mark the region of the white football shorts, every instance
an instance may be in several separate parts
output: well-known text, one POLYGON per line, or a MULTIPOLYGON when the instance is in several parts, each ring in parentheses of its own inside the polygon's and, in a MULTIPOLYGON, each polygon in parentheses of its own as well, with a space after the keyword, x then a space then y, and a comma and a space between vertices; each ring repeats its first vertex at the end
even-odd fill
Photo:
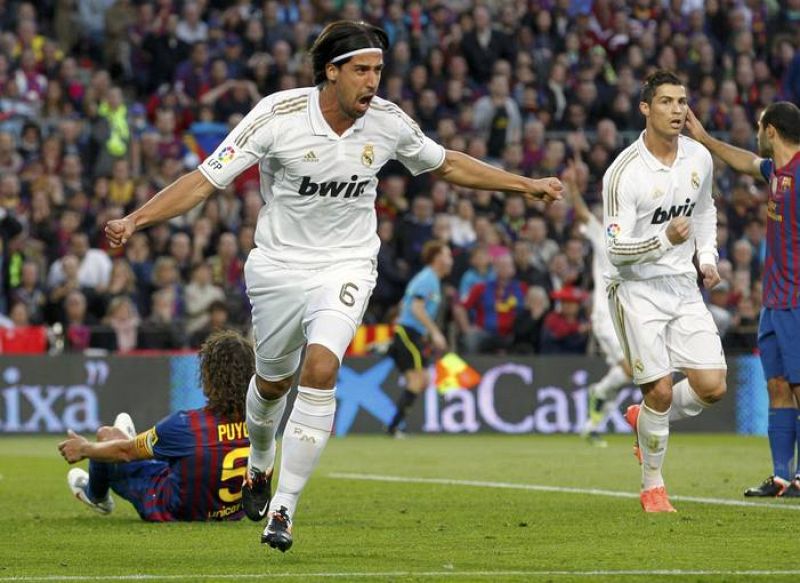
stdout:
POLYGON ((323 269, 291 269, 269 261, 259 249, 253 249, 245 263, 244 272, 248 295, 251 302, 257 373, 264 379, 274 381, 292 376, 299 365, 303 347, 310 340, 324 345, 337 355, 340 361, 346 348, 360 324, 377 277, 376 263, 371 260, 344 260, 323 269), (318 339, 308 337, 309 325, 319 316, 326 316, 326 322, 341 323, 341 330, 318 330, 318 339))
POLYGON ((692 276, 667 276, 647 280, 614 282, 608 285, 609 305, 612 319, 625 355, 631 366, 634 382, 639 385, 657 380, 679 370, 686 369, 708 369, 723 370, 727 368, 720 337, 711 315, 692 276))

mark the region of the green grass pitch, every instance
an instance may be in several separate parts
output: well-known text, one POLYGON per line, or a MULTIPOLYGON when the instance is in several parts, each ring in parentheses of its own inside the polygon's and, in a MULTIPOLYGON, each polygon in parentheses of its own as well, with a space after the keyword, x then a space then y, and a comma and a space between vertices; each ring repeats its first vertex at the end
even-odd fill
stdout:
POLYGON ((744 502, 740 492, 764 478, 770 470, 766 438, 680 434, 672 435, 664 474, 678 514, 645 516, 636 497, 613 496, 609 492, 636 493, 640 471, 631 453, 631 437, 613 436, 607 449, 590 448, 575 436, 413 436, 404 441, 375 436, 353 436, 331 441, 303 498, 295 522, 295 547, 284 555, 258 544, 261 526, 251 522, 204 524, 147 524, 140 521, 129 504, 118 499, 114 515, 98 516, 70 497, 65 478, 68 467, 56 452, 57 437, 1 438, 0 448, 0 581, 118 580, 217 581, 507 581, 763 581, 796 580, 800 572, 797 556, 800 515, 800 500, 766 500, 751 506, 725 506, 724 501, 744 502), (399 478, 395 482, 363 479, 364 475, 399 478), (703 502, 680 500, 683 496, 711 499, 703 502))

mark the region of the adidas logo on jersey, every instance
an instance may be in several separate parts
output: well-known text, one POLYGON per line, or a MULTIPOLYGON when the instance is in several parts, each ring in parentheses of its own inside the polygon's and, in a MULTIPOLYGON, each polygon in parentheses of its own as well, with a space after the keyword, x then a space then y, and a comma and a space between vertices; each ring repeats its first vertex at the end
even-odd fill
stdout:
POLYGON ((681 216, 691 217, 691 216, 696 203, 692 203, 688 197, 683 205, 672 205, 666 210, 659 207, 655 210, 650 224, 658 225, 669 221, 676 217, 681 216))
POLYGON ((305 162, 318 162, 319 160, 316 156, 313 150, 309 150, 305 155, 303 158, 304 163, 305 162))
POLYGON ((354 198, 362 194, 370 180, 358 181, 358 175, 353 175, 350 182, 346 182, 332 181, 316 183, 311 181, 311 177, 307 176, 302 177, 302 181, 298 193, 303 196, 308 196, 316 194, 322 197, 328 196, 333 197, 337 197, 341 194, 343 198, 354 198))

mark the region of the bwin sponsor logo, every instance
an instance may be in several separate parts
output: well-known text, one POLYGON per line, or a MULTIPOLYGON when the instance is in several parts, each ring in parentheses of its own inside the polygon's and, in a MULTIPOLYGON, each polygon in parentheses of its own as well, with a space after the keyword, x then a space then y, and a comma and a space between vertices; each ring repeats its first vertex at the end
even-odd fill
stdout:
POLYGON ((691 203, 690 199, 686 197, 684 205, 672 205, 666 210, 659 207, 655 210, 652 219, 651 224, 658 225, 669 221, 676 217, 681 216, 691 217, 696 203, 691 203))
POLYGON ((328 196, 333 198, 342 195, 342 198, 355 198, 360 196, 371 180, 358 181, 358 175, 353 175, 350 182, 340 182, 335 180, 317 183, 312 181, 311 177, 307 176, 302 177, 302 181, 298 191, 301 196, 308 196, 316 194, 322 197, 328 196))

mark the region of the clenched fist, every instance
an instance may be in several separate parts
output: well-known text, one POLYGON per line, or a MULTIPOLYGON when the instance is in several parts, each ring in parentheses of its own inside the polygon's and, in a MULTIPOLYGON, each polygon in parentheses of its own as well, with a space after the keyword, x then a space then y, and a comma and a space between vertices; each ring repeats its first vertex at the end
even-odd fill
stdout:
POLYGON ((126 218, 108 221, 105 228, 105 234, 112 248, 123 246, 134 233, 136 229, 133 220, 126 218))
POLYGON ((691 234, 691 222, 689 218, 682 216, 680 216, 673 219, 666 228, 666 235, 671 244, 678 245, 688 240, 691 234))

